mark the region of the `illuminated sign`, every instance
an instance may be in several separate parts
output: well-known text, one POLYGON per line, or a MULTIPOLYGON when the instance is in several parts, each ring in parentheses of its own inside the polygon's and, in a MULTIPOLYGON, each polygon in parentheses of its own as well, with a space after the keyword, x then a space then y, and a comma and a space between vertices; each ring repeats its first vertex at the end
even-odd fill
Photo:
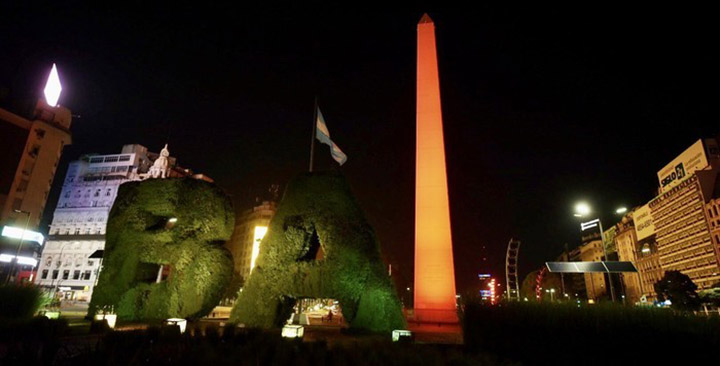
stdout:
POLYGON ((264 237, 267 232, 268 227, 264 226, 256 226, 254 230, 254 237, 251 255, 251 259, 250 272, 252 272, 256 262, 256 260, 259 254, 259 249, 260 243, 264 237))
MULTIPOLYGON (((32 257, 28 257, 20 256, 21 257, 17 257, 17 263, 21 265, 29 265, 34 267, 36 266, 38 261, 32 257)), ((16 257, 15 255, 7 254, 0 254, 0 262, 5 262, 10 263, 16 257)))
POLYGON ((8 226, 4 226, 0 235, 7 237, 18 239, 22 239, 24 241, 33 241, 39 244, 39 245, 43 245, 44 241, 44 236, 38 232, 33 231, 29 230, 24 230, 20 228, 8 226))
POLYGON ((651 211, 649 204, 647 204, 633 211, 633 218, 636 235, 637 240, 639 241, 652 235, 655 233, 655 228, 651 211))
POLYGON ((688 177, 692 175, 695 171, 705 169, 709 164, 704 145, 702 140, 699 140, 691 146, 657 173, 662 194, 664 193, 688 177))
POLYGON ((45 86, 44 93, 46 100, 47 104, 53 107, 56 107, 62 90, 56 65, 54 63, 45 86))

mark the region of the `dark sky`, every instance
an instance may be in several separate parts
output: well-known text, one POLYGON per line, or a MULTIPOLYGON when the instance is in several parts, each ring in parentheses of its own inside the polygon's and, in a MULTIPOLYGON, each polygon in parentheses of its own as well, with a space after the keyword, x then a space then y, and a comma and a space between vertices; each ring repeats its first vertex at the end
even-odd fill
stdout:
MULTIPOLYGON (((524 273, 559 255, 564 243, 577 246, 580 233, 571 211, 577 199, 587 199, 602 215, 607 227, 617 219, 611 213, 618 205, 635 206, 649 201, 657 185, 655 172, 699 138, 719 133, 720 61, 717 50, 718 23, 710 9, 641 7, 508 8, 492 5, 470 8, 344 9, 314 6, 257 9, 240 6, 177 5, 153 9, 148 1, 141 6, 87 8, 76 2, 0 6, 0 85, 12 88, 13 95, 25 96, 40 92, 48 67, 56 61, 65 88, 60 102, 82 117, 73 119, 73 145, 66 148, 48 208, 53 208, 68 162, 87 152, 117 153, 124 143, 140 143, 157 152, 167 140, 181 164, 213 177, 244 208, 273 183, 285 183, 289 177, 307 169, 314 96, 318 99, 333 138, 350 158, 342 168, 381 239, 384 254, 408 281, 412 275, 414 188, 415 59, 416 23, 426 10, 436 22, 457 280, 460 291, 475 283, 478 271, 503 275, 505 247, 511 235, 522 240, 520 265, 524 273)), ((318 148, 316 166, 325 170, 334 168, 326 146, 318 148)))

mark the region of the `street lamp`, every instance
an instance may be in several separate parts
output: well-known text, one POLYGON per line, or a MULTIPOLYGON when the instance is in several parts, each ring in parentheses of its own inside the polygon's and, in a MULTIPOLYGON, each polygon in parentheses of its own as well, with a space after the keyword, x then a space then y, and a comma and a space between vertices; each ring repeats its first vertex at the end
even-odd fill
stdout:
POLYGON ((555 290, 553 287, 552 289, 548 289, 547 288, 546 293, 550 293, 551 298, 551 302, 554 302, 554 296, 555 290))
POLYGON ((20 213, 25 214, 27 217, 24 229, 20 237, 20 241, 17 249, 15 257, 15 261, 11 263, 10 270, 6 278, 6 284, 9 283, 11 277, 16 268, 25 235, 27 231, 31 215, 30 212, 24 211, 15 208, 14 213, 20 213))
MULTIPOLYGON (((599 217, 595 219, 587 222, 581 223, 581 230, 584 231, 591 228, 598 227, 600 232, 601 240, 601 245, 603 252, 603 256, 607 262, 608 258, 605 246, 605 238, 603 229, 601 221, 599 217)), ((576 203, 574 217, 584 217, 588 216, 591 212, 591 208, 586 202, 581 202, 577 204, 576 203)), ((608 278, 609 286, 611 297, 611 301, 615 303, 615 296, 613 283, 611 273, 608 272, 608 278)), ((621 213, 627 211, 627 208, 620 208, 616 210, 616 213, 621 213)))

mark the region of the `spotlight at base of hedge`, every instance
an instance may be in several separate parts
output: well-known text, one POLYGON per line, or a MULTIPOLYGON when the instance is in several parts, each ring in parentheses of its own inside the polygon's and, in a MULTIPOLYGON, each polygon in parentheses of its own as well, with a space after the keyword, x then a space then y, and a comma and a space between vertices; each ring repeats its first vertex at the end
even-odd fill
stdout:
POLYGON ((96 314, 95 316, 95 320, 100 321, 105 319, 108 325, 113 330, 116 324, 117 316, 116 314, 96 314))
POLYGON ((186 319, 178 318, 171 318, 166 320, 166 324, 169 325, 178 325, 180 329, 181 334, 185 332, 187 324, 187 320, 186 319))
POLYGON ((393 330, 392 333, 392 340, 393 342, 397 342, 401 340, 408 341, 412 338, 412 332, 408 330, 393 330))
POLYGON ((44 316, 48 318, 49 319, 58 319, 60 315, 60 312, 58 311, 48 311, 44 313, 44 316))
POLYGON ((285 338, 302 338, 304 334, 304 328, 302 325, 298 325, 288 324, 288 325, 283 326, 281 335, 285 338))

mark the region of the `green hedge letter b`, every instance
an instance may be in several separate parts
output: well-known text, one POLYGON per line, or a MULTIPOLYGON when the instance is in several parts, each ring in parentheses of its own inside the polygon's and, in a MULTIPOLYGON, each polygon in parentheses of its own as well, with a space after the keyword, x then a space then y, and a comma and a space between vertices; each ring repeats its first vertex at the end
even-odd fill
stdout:
POLYGON ((230 201, 226 194, 214 185, 203 181, 186 178, 182 179, 151 179, 140 182, 130 182, 122 184, 109 216, 102 272, 93 295, 89 311, 91 315, 102 309, 114 308, 120 320, 154 320, 174 317, 185 318, 196 318, 208 314, 219 301, 232 276, 232 259, 230 253, 223 247, 223 243, 230 238, 234 223, 234 215, 230 201))

